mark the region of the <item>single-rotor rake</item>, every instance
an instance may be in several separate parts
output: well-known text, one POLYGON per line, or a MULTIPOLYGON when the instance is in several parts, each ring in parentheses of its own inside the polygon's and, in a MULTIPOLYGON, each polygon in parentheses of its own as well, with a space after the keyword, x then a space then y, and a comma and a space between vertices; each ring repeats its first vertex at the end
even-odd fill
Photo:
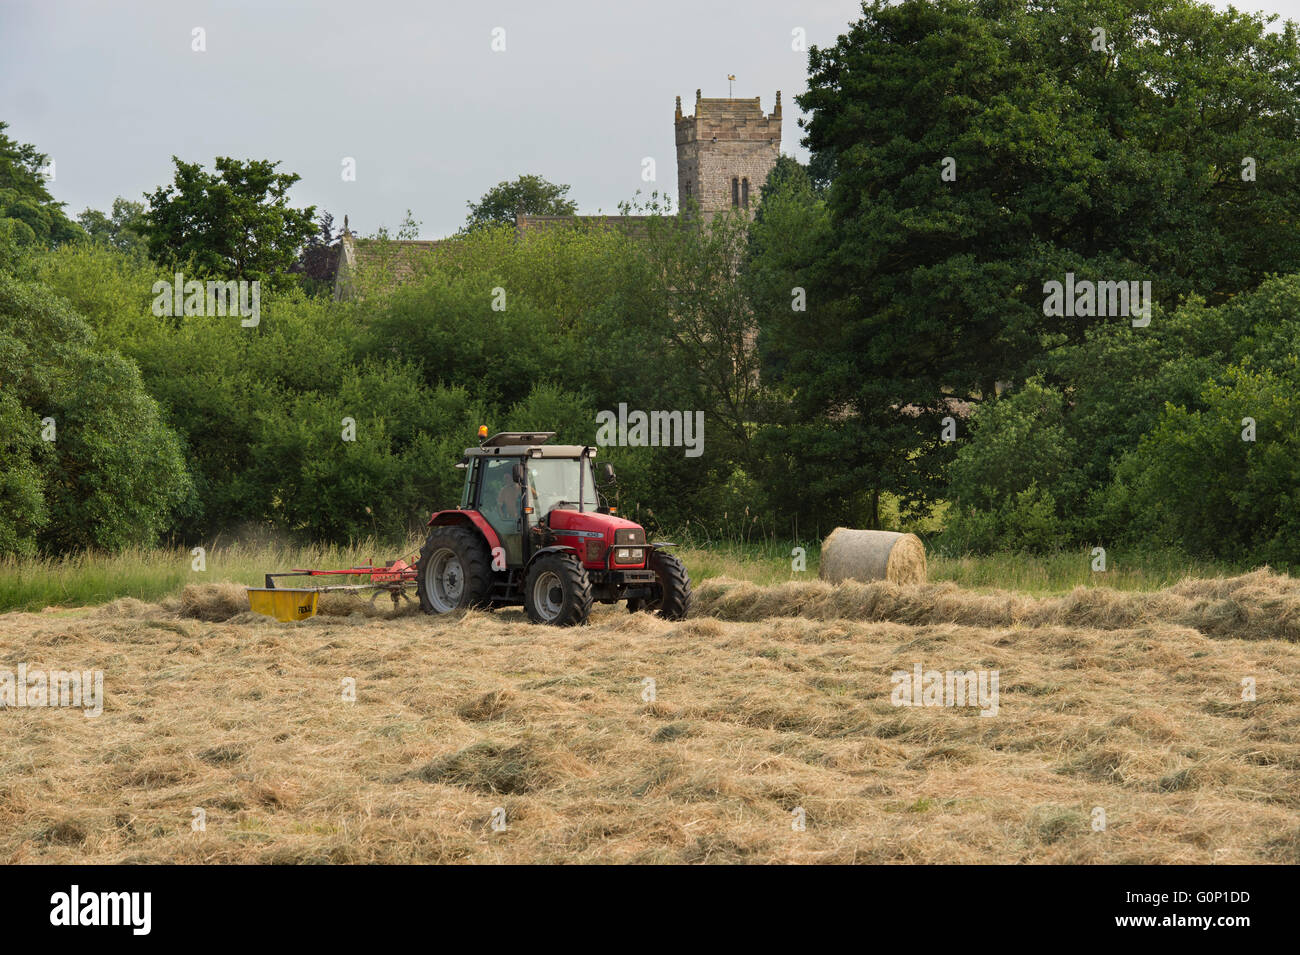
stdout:
POLYGON ((373 564, 339 570, 301 569, 266 574, 264 588, 248 588, 251 609, 284 621, 301 620, 316 614, 320 594, 332 592, 351 592, 359 595, 366 591, 372 591, 370 598, 372 605, 384 593, 389 594, 395 611, 402 600, 411 601, 410 590, 415 589, 417 568, 403 559, 397 559, 381 567, 373 564), (275 580, 289 577, 363 577, 366 582, 350 584, 336 584, 311 587, 279 587, 275 580))

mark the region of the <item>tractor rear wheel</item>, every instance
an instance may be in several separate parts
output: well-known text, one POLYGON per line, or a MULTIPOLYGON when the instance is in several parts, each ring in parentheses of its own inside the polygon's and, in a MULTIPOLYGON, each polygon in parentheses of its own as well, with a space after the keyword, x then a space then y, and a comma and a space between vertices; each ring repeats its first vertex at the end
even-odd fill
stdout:
POLYGON ((421 609, 428 614, 442 614, 462 609, 488 606, 487 596, 491 580, 491 560, 487 542, 477 529, 461 526, 437 526, 431 530, 420 552, 417 586, 421 609))
POLYGON ((539 557, 529 569, 525 586, 525 609, 532 622, 560 626, 583 625, 588 619, 593 599, 589 578, 577 557, 567 553, 551 553, 539 557))
POLYGON ((649 560, 647 567, 656 573, 658 593, 648 600, 629 600, 629 611, 636 612, 642 610, 656 613, 663 618, 671 620, 682 620, 688 615, 692 600, 692 592, 689 576, 682 561, 674 555, 655 549, 649 560))

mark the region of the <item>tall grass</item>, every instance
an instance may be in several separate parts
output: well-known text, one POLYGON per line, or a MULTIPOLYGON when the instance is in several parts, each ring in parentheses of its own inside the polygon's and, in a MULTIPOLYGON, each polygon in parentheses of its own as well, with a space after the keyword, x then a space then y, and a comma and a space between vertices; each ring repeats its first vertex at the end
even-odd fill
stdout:
POLYGON ((1092 587, 1099 586, 1123 590, 1151 591, 1172 585, 1186 578, 1233 576, 1257 568, 1223 561, 1193 558, 1175 550, 1155 550, 1141 551, 1118 549, 1106 551, 1105 572, 1093 570, 1093 557, 1089 549, 1038 554, 1012 552, 981 556, 952 556, 936 554, 928 556, 930 580, 949 580, 966 589, 1006 589, 1038 594, 1065 593, 1078 586, 1092 587))
MULTIPOLYGON (((1117 549, 1106 552, 1106 571, 1094 571, 1091 550, 1040 553, 1006 552, 980 556, 928 553, 928 577, 931 582, 951 581, 964 588, 1016 590, 1039 595, 1065 593, 1078 586, 1145 591, 1161 589, 1189 577, 1231 576, 1255 568, 1226 562, 1192 558, 1173 550, 1134 551, 1117 549)), ((744 543, 714 541, 705 547, 693 542, 680 552, 694 579, 725 576, 766 584, 817 578, 819 566, 819 541, 796 542, 767 540, 744 543), (806 570, 795 569, 795 547, 803 547, 806 570)))
MULTIPOLYGON (((420 544, 413 539, 397 543, 365 540, 349 546, 294 547, 290 545, 237 543, 213 548, 205 554, 206 570, 194 570, 191 551, 181 548, 136 548, 116 554, 89 553, 29 560, 0 557, 0 612, 94 605, 125 596, 153 602, 192 583, 227 581, 259 587, 266 572, 305 568, 343 568, 412 554, 420 544)), ((1188 577, 1209 577, 1236 574, 1252 568, 1190 558, 1172 550, 1140 553, 1117 550, 1108 553, 1106 572, 1093 571, 1091 553, 1081 550, 1038 555, 1006 553, 983 556, 928 555, 930 581, 951 581, 965 588, 1014 590, 1037 594, 1065 593, 1077 586, 1105 586, 1125 590, 1155 590, 1188 577)), ((671 535, 694 581, 723 576, 764 584, 817 579, 819 542, 772 539, 701 539, 688 534, 671 535), (798 569, 796 548, 803 548, 803 569, 798 569)))
POLYGON ((62 557, 25 560, 10 557, 0 558, 0 611, 39 611, 50 606, 71 607, 93 605, 126 596, 152 602, 182 589, 186 584, 229 581, 249 586, 262 586, 265 573, 301 568, 345 568, 374 561, 382 563, 407 554, 414 548, 403 544, 381 544, 366 539, 351 546, 294 547, 283 545, 232 544, 205 552, 205 570, 194 570, 195 557, 184 548, 135 548, 114 554, 87 552, 62 557))

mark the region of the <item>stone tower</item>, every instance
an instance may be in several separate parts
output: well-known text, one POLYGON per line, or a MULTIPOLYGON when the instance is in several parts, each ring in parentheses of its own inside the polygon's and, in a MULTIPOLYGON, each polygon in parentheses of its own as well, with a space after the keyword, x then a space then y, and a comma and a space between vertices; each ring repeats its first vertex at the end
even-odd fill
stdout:
POLYGON ((678 172, 678 204, 683 211, 692 200, 704 213, 711 214, 735 206, 755 208, 761 189, 780 154, 781 134, 781 98, 777 90, 773 113, 764 115, 759 99, 703 98, 697 89, 694 115, 683 116, 680 96, 676 98, 675 132, 678 172))

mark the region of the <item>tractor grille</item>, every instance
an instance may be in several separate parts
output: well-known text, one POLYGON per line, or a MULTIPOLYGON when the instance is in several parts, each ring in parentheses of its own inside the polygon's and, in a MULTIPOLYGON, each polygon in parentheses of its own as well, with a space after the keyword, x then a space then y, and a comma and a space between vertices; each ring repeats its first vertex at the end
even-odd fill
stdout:
POLYGON ((636 545, 645 543, 645 539, 644 530, 639 528, 626 528, 616 530, 615 535, 615 545, 636 545))

